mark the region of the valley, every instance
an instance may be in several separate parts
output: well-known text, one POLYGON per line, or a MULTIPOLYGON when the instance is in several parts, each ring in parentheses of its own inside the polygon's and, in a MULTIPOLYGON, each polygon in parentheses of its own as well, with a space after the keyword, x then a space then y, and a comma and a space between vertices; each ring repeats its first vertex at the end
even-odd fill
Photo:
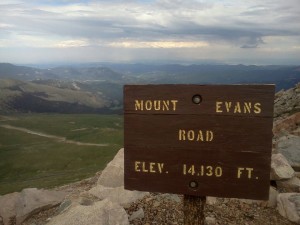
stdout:
POLYGON ((0 191, 0 195, 7 193, 21 190, 26 187, 52 187, 76 181, 94 175, 97 171, 102 170, 115 154, 123 145, 123 118, 117 115, 67 114, 17 114, 8 116, 0 116, 0 191))
MULTIPOLYGON (((0 195, 15 191, 19 191, 26 187, 48 188, 77 181, 94 175, 96 171, 101 171, 123 145, 123 84, 242 84, 275 83, 277 91, 290 88, 300 81, 300 66, 256 66, 234 65, 157 65, 94 63, 83 65, 72 65, 43 68, 23 66, 0 62, 0 195)), ((135 108, 147 110, 153 107, 158 110, 171 109, 176 110, 176 102, 158 102, 149 100, 143 104, 139 101, 135 108)), ((229 110, 229 103, 224 105, 220 110, 229 110)))
POLYGON ((275 84, 277 91, 290 88, 300 81, 300 66, 256 66, 252 65, 248 66, 244 65, 184 65, 176 64, 166 65, 120 64, 96 63, 79 65, 59 66, 51 68, 45 68, 41 69, 32 67, 21 66, 5 63, 0 63, 0 114, 21 113, 60 113, 87 114, 91 113, 104 114, 121 114, 123 106, 123 85, 126 84, 263 84, 275 84))

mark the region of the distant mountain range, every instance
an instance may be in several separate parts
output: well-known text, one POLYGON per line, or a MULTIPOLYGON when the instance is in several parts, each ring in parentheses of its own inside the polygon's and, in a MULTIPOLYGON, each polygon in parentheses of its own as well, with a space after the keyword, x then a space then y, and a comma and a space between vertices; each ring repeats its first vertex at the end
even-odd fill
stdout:
POLYGON ((122 88, 124 84, 164 84, 168 83, 175 84, 235 84, 272 83, 276 84, 276 90, 287 89, 293 87, 296 83, 300 82, 300 66, 256 66, 234 65, 162 65, 128 64, 92 64, 84 66, 69 66, 41 69, 4 63, 0 63, 0 113, 23 112, 46 112, 69 113, 121 113, 123 97, 122 88))

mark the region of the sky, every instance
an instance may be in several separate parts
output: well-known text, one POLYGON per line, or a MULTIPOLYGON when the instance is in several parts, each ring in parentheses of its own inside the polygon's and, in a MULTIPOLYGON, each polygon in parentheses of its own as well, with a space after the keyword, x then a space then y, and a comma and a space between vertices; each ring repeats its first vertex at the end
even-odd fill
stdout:
POLYGON ((240 1, 218 0, 201 1, 196 0, 55 0, 0 0, 0 62, 6 62, 22 64, 57 63, 114 62, 119 63, 147 62, 164 63, 209 63, 259 65, 300 65, 300 0, 244 0, 240 1))

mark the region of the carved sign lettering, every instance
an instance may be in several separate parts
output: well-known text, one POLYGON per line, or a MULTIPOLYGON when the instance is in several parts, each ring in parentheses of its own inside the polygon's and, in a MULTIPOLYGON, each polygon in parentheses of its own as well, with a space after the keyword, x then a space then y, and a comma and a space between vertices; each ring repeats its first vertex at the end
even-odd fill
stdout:
POLYGON ((272 138, 273 106, 275 85, 124 85, 124 122, 125 130, 124 134, 125 158, 125 188, 131 190, 184 194, 200 196, 209 196, 260 199, 268 199, 272 138))

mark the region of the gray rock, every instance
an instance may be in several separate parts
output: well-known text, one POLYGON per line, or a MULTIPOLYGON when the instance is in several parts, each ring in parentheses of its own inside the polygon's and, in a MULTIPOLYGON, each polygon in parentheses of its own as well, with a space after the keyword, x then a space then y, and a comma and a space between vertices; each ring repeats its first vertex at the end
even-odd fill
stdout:
POLYGON ((113 202, 119 204, 123 206, 127 206, 128 204, 136 201, 137 200, 142 198, 148 194, 150 193, 146 192, 134 191, 125 190, 123 186, 114 188, 109 187, 105 187, 101 185, 97 185, 97 186, 88 191, 88 193, 100 199, 108 199, 113 202))
POLYGON ((282 193, 278 195, 277 200, 277 209, 280 214, 281 215, 286 218, 293 222, 300 224, 300 218, 299 214, 300 210, 300 194, 298 193, 282 193))
POLYGON ((274 106, 274 117, 284 117, 288 116, 291 111, 299 109, 300 103, 300 94, 298 91, 299 88, 297 87, 289 89, 286 91, 281 91, 277 93, 276 93, 275 97, 274 106))
POLYGON ((290 165, 287 160, 282 154, 278 153, 279 154, 273 154, 272 157, 271 164, 271 168, 270 179, 273 180, 289 179, 293 177, 294 173, 295 173, 293 169, 290 165))
POLYGON ((269 199, 267 203, 267 206, 271 208, 275 208, 277 206, 277 202, 278 192, 274 187, 270 187, 269 194, 269 199))
POLYGON ((292 134, 300 136, 299 134, 300 128, 300 112, 296 113, 295 113, 286 118, 282 120, 275 121, 273 124, 273 130, 274 138, 275 140, 283 136, 285 136, 289 134, 292 134))
POLYGON ((78 203, 81 205, 83 205, 88 206, 93 204, 94 202, 90 199, 85 197, 81 197, 78 199, 78 203))
POLYGON ((15 218, 16 216, 16 207, 17 201, 19 197, 20 193, 16 192, 9 194, 0 197, 0 217, 2 217, 3 223, 4 225, 8 225, 11 218, 15 218))
POLYGON ((49 225, 129 225, 128 216, 125 211, 121 206, 106 199, 105 200, 97 202, 92 205, 88 206, 78 205, 67 210, 63 213, 51 219, 52 220, 46 224, 49 225))
POLYGON ((102 185, 108 187, 117 187, 124 186, 124 150, 123 148, 119 150, 119 151, 114 158, 106 167, 102 172, 97 183, 100 185, 102 185))
POLYGON ((207 196, 206 199, 206 204, 211 205, 215 205, 217 202, 217 198, 215 197, 207 196))
POLYGON ((160 201, 154 201, 153 204, 153 208, 156 208, 160 206, 161 205, 160 201))
POLYGON ((136 219, 143 219, 145 215, 144 216, 144 211, 141 207, 138 211, 133 212, 129 219, 129 221, 132 221, 136 219))
POLYGON ((292 167, 300 168, 300 138, 299 136, 291 135, 287 135, 289 136, 284 136, 279 139, 277 143, 277 150, 285 156, 289 163, 292 167))
POLYGON ((299 192, 300 184, 300 179, 297 177, 293 177, 293 178, 286 180, 277 181, 276 184, 277 182, 277 187, 284 190, 286 192, 299 192))
POLYGON ((21 224, 24 220, 34 214, 46 209, 48 209, 60 204, 63 200, 67 193, 59 191, 39 190, 35 188, 30 188, 22 190, 20 193, 14 193, 6 195, 0 197, 0 215, 3 219, 4 225, 11 223, 9 221, 15 220, 15 222, 17 225, 21 224))
POLYGON ((60 205, 57 211, 58 213, 59 214, 63 212, 69 208, 72 204, 72 202, 69 198, 68 200, 63 201, 60 205))
POLYGON ((299 178, 300 178, 300 172, 296 171, 295 172, 295 176, 299 178))
POLYGON ((216 225, 217 223, 216 222, 216 218, 212 217, 206 217, 205 220, 205 224, 208 225, 216 225))

